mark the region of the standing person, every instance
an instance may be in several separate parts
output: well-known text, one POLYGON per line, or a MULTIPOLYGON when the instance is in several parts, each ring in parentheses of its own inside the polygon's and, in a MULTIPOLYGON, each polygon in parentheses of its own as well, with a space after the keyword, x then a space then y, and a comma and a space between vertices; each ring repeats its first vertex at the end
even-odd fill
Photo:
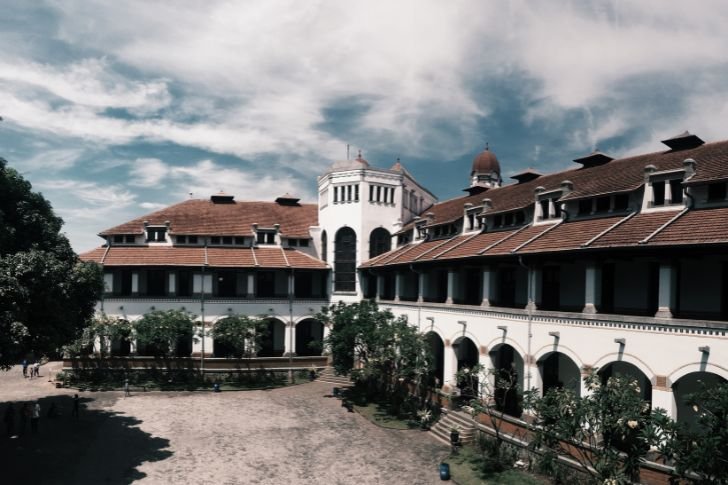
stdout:
POLYGON ((23 359, 22 364, 22 370, 24 378, 27 378, 27 375, 28 363, 27 359, 23 359))
POLYGON ((125 380, 124 387, 125 398, 130 396, 129 381, 127 377, 125 380))
POLYGON ((39 402, 36 400, 32 406, 31 423, 31 430, 34 435, 38 432, 38 424, 40 417, 41 408, 39 402))
POLYGON ((38 361, 36 361, 33 365, 32 369, 32 373, 35 377, 39 377, 39 369, 40 365, 38 361))
POLYGON ((4 421, 6 428, 8 437, 14 436, 15 418, 15 412, 12 401, 7 407, 4 416, 4 421))
POLYGON ((72 411, 71 416, 77 418, 79 417, 79 399, 78 394, 74 394, 73 401, 73 407, 72 411))
POLYGON ((19 435, 23 435, 25 432, 27 422, 30 417, 30 408, 27 402, 22 404, 20 415, 20 426, 19 435))

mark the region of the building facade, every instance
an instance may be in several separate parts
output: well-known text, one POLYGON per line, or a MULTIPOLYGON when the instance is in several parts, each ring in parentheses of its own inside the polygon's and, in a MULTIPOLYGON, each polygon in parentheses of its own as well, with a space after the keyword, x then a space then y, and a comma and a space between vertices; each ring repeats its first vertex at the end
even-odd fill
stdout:
MULTIPOLYGON (((664 141, 665 151, 618 159, 598 151, 577 159, 573 169, 545 175, 529 169, 512 177, 515 183, 503 185, 499 159, 488 148, 474 158, 464 196, 441 202, 414 179, 399 161, 389 169, 374 168, 362 157, 334 164, 318 180, 318 204, 303 204, 287 194, 271 202, 239 202, 224 194, 178 204, 100 233, 106 244, 81 256, 104 265, 107 293, 98 310, 132 320, 153 309, 183 308, 194 313, 208 327, 229 314, 265 315, 270 321, 271 336, 263 355, 307 355, 310 341, 322 339, 327 330, 312 318, 323 304, 372 298, 398 315, 404 315, 429 338, 436 361, 436 383, 446 393, 457 392, 456 370, 479 363, 516 372, 522 389, 568 386, 583 394, 582 376, 596 367, 605 378, 616 373, 637 377, 644 397, 679 420, 693 419, 680 397, 695 390, 699 381, 710 382, 728 378, 728 141, 708 143, 687 132, 664 141)), ((215 343, 206 339, 203 355, 215 359, 215 343)), ((203 353, 202 341, 190 350, 194 356, 203 353)), ((514 402, 509 412, 519 414, 519 403, 514 402)))

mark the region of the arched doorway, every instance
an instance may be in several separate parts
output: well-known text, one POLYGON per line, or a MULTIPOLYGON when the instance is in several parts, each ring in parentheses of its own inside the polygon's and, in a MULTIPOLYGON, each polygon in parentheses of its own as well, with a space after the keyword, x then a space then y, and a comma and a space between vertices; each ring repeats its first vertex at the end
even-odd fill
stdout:
POLYGON ((572 390, 577 396, 581 396, 581 373, 578 366, 574 361, 564 354, 559 352, 551 352, 539 360, 538 365, 542 380, 542 392, 544 396, 550 389, 559 389, 563 388, 572 390))
POLYGON ((509 415, 516 417, 520 417, 523 411, 522 400, 524 365, 522 358, 515 348, 507 344, 499 344, 489 351, 489 355, 494 369, 493 384, 496 405, 496 409, 509 415))
MULTIPOLYGON (((479 363, 479 355, 477 347, 473 341, 467 337, 459 337, 452 345, 457 361, 457 371, 459 372, 464 369, 471 369, 479 363)), ((471 399, 477 397, 479 393, 478 381, 474 375, 466 381, 458 382, 458 388, 460 389, 462 397, 466 399, 471 399)))
POLYGON ((385 229, 380 227, 375 229, 370 233, 369 244, 369 259, 387 252, 391 250, 391 234, 385 229))
POLYGON ((425 338, 429 344, 430 358, 432 360, 430 374, 428 380, 427 385, 432 387, 439 388, 443 385, 444 379, 444 342, 437 333, 431 331, 426 334, 425 338))
POLYGON ((318 321, 314 319, 307 319, 300 322, 296 325, 295 352, 297 356, 318 356, 322 355, 323 349, 323 325, 318 321))
POLYGON ((639 368, 632 364, 620 361, 615 361, 601 367, 598 371, 602 384, 606 384, 609 378, 620 376, 636 380, 640 389, 641 397, 643 400, 652 403, 652 386, 650 380, 639 368))
POLYGON ((356 234, 352 228, 344 227, 337 231, 335 238, 334 279, 334 285, 335 291, 356 291, 356 234))
POLYGON ((273 318, 266 320, 266 329, 265 334, 261 340, 260 350, 258 352, 258 356, 263 357, 278 357, 283 356, 285 349, 284 337, 285 335, 285 325, 279 320, 273 318))
POLYGON ((120 320, 116 323, 126 328, 128 330, 123 331, 115 338, 110 341, 110 355, 114 356, 125 357, 131 355, 131 328, 129 322, 125 320, 120 320))
POLYGON ((703 385, 709 387, 726 383, 726 379, 716 374, 709 372, 693 372, 682 377, 675 382, 672 387, 677 410, 677 421, 684 424, 693 429, 697 426, 698 413, 700 409, 696 412, 687 400, 687 396, 696 392, 702 389, 703 385))

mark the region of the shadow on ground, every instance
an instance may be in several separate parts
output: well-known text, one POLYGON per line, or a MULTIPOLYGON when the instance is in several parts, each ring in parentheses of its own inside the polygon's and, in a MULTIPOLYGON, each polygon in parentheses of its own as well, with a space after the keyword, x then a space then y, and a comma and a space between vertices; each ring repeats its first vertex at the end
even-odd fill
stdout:
POLYGON ((73 400, 71 396, 53 396, 40 399, 41 415, 37 433, 32 433, 29 419, 22 430, 20 416, 23 402, 12 402, 15 412, 15 438, 8 437, 3 419, 9 402, 0 403, 0 416, 2 427, 0 438, 0 456, 2 460, 2 484, 129 484, 147 475, 137 469, 142 463, 163 460, 171 456, 172 452, 168 450, 169 440, 152 436, 138 427, 142 422, 132 417, 98 408, 99 403, 93 398, 81 397, 80 416, 76 418, 72 416, 73 400), (53 403, 58 413, 57 417, 48 417, 48 412, 53 403))

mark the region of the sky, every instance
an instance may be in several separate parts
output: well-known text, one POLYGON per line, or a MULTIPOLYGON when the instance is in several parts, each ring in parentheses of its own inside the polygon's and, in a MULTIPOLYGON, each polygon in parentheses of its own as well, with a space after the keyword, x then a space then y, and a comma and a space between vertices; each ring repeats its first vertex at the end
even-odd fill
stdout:
POLYGON ((528 167, 547 172, 571 168, 575 159, 597 149, 616 157, 662 149, 660 141, 688 129, 708 142, 728 138, 728 3, 723 0, 557 1, 416 0, 351 2, 313 0, 207 1, 0 1, 0 154, 43 194, 65 222, 64 230, 78 253, 100 245, 99 231, 190 197, 203 198, 221 190, 235 195, 237 200, 271 200, 288 191, 311 203, 316 200, 316 177, 335 161, 360 151, 373 166, 389 168, 399 156, 405 168, 442 200, 463 194, 473 157, 488 144, 500 161, 504 179, 528 167))

